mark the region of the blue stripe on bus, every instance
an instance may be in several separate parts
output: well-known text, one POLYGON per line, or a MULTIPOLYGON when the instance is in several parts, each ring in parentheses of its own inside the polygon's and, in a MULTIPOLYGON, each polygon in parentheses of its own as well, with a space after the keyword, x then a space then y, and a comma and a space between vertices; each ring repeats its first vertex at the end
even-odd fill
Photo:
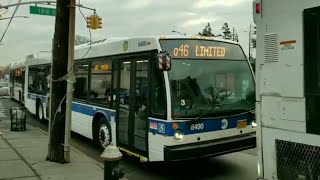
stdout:
POLYGON ((248 114, 243 114, 235 116, 226 118, 220 118, 210 119, 200 120, 196 123, 193 124, 198 124, 200 124, 195 126, 194 130, 191 130, 191 125, 192 123, 190 121, 180 122, 170 122, 160 121, 153 119, 149 119, 149 125, 148 129, 150 133, 151 132, 155 134, 159 134, 168 136, 172 136, 174 135, 174 131, 172 127, 172 123, 177 123, 179 127, 180 131, 181 129, 185 135, 192 134, 203 133, 208 132, 219 131, 227 129, 232 129, 237 128, 238 121, 243 120, 247 120, 247 125, 251 125, 252 121, 252 120, 248 114), (223 129, 222 126, 222 120, 225 119, 229 122, 227 127, 223 129))
MULTIPOLYGON (((110 116, 115 116, 115 111, 113 110, 100 108, 98 107, 94 107, 90 105, 80 104, 76 103, 72 103, 72 111, 73 111, 87 115, 88 115, 93 117, 95 114, 99 112, 103 114, 109 119, 110 119, 110 116)), ((43 104, 47 102, 47 97, 45 96, 34 94, 28 93, 28 99, 37 100, 35 99, 40 98, 43 104)))
POLYGON ((98 107, 94 107, 90 105, 80 104, 76 103, 72 103, 72 111, 84 114, 92 117, 98 112, 102 113, 103 114, 108 118, 110 118, 110 116, 115 116, 115 111, 113 110, 100 108, 98 107))
MULTIPOLYGON (((235 116, 226 118, 218 118, 201 120, 194 124, 198 124, 201 126, 197 126, 191 131, 191 125, 190 121, 180 122, 176 122, 181 130, 182 130, 184 134, 192 134, 208 132, 237 128, 238 120, 247 120, 247 125, 251 125, 252 120, 248 114, 243 114, 235 116), (228 121, 228 126, 224 129, 222 127, 222 120, 225 119, 228 121), (203 122, 203 127, 202 125, 203 122)), ((72 111, 87 115, 92 117, 99 112, 105 115, 106 118, 110 119, 111 116, 115 116, 115 110, 99 108, 100 107, 94 107, 90 105, 80 104, 76 103, 72 103, 72 111)), ((148 131, 153 133, 158 134, 169 136, 173 136, 174 132, 172 125, 175 122, 172 122, 161 120, 160 121, 152 118, 150 118, 148 124, 148 131)), ((47 97, 34 94, 28 94, 28 99, 36 100, 37 98, 41 98, 44 103, 47 99, 47 97)))

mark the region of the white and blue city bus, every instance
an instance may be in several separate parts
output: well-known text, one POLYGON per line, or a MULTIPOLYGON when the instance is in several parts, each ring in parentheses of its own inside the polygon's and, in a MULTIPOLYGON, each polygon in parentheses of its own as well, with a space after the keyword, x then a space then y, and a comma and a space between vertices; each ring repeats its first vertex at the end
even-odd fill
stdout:
MULTIPOLYGON (((111 38, 81 45, 75 48, 75 80, 72 107, 72 131, 94 140, 102 149, 111 143, 116 144, 122 151, 139 158, 142 162, 151 161, 171 161, 214 156, 240 151, 256 147, 254 110, 255 106, 255 87, 254 78, 251 67, 240 45, 230 41, 215 40, 211 38, 173 36, 160 37, 111 38), (89 49, 88 55, 83 57, 89 49)), ((50 74, 51 55, 47 57, 28 56, 26 63, 25 107, 40 119, 48 119, 48 93, 47 78, 50 74)))
POLYGON ((23 104, 24 102, 24 92, 25 74, 25 62, 21 62, 19 63, 15 63, 10 65, 10 94, 10 98, 15 100, 23 104))

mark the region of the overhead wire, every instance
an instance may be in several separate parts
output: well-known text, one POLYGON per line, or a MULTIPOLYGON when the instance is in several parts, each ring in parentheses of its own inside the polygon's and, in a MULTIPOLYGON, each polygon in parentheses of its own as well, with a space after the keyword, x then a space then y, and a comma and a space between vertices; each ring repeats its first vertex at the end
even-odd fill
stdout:
POLYGON ((4 38, 11 23, 20 5, 19 6, 19 2, 20 4, 22 0, 19 0, 18 5, 16 7, 13 13, 7 26, 0 40, 0 44, 4 38))
MULTIPOLYGON (((91 49, 92 41, 92 37, 91 30, 92 29, 88 28, 90 39, 89 47, 88 50, 81 59, 85 59, 83 58, 88 54, 91 49)), ((79 10, 79 11, 86 22, 86 18, 82 11, 80 6, 81 4, 80 0, 78 0, 79 4, 78 8, 79 10)))

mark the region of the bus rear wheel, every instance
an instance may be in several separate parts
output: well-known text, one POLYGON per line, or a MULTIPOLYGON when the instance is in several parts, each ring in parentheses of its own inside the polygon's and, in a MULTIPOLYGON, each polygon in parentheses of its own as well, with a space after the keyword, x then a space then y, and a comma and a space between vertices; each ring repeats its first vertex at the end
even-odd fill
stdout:
POLYGON ((36 114, 37 120, 42 121, 44 119, 43 114, 43 106, 41 102, 38 102, 37 105, 36 114))
POLYGON ((95 141, 97 145, 98 145, 101 150, 103 150, 110 144, 111 140, 110 126, 107 122, 107 121, 104 117, 100 117, 102 118, 99 118, 98 124, 95 129, 95 141))

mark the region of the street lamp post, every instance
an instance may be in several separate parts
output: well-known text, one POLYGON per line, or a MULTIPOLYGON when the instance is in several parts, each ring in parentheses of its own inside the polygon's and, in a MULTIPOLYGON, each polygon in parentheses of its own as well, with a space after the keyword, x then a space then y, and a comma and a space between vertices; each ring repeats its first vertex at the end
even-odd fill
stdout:
POLYGON ((252 27, 250 23, 249 36, 249 60, 251 63, 251 27, 252 27))
POLYGON ((252 26, 250 23, 250 26, 249 31, 242 31, 244 32, 248 32, 249 34, 248 50, 248 58, 251 63, 251 32, 252 26))
POLYGON ((186 36, 186 33, 182 34, 182 33, 178 31, 172 30, 172 32, 176 33, 180 33, 178 34, 186 36))

